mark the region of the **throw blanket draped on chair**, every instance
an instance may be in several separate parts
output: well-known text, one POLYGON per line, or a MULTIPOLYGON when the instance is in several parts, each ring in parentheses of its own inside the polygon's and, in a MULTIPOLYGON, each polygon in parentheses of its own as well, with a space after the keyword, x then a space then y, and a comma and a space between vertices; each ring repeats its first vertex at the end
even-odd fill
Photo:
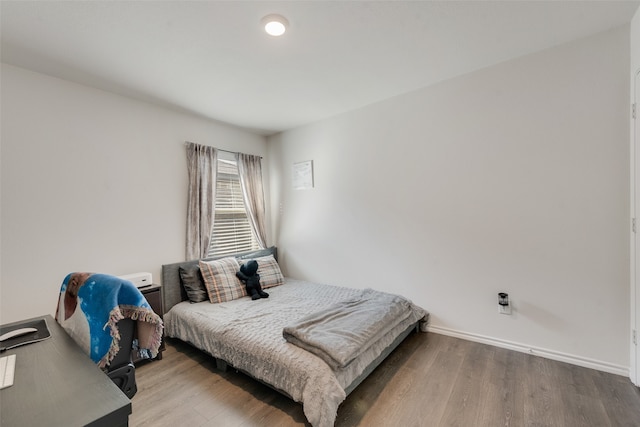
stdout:
POLYGON ((83 349, 100 368, 108 366, 119 350, 120 338, 117 323, 126 317, 136 321, 137 338, 141 353, 151 358, 156 356, 161 343, 163 324, 159 316, 153 311, 140 291, 129 281, 111 275, 87 273, 70 273, 64 280, 61 287, 56 316, 56 320, 83 349))

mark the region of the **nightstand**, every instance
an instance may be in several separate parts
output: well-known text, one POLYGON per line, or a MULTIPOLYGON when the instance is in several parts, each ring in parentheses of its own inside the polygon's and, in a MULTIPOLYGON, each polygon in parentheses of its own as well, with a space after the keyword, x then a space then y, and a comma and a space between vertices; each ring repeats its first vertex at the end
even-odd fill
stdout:
MULTIPOLYGON (((139 289, 155 313, 159 315, 162 319, 164 312, 163 314, 162 295, 162 286, 158 284, 152 284, 152 285, 139 289)), ((162 360, 162 352, 165 348, 164 339, 161 345, 157 357, 153 360, 162 360)), ((139 358, 134 356, 134 363, 138 362, 145 359, 139 358)))

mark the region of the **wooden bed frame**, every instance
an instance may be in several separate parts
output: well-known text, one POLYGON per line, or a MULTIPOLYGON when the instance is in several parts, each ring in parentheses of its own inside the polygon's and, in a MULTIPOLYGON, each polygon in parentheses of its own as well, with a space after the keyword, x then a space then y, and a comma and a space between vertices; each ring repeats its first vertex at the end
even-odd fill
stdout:
MULTIPOLYGON (((163 307, 163 312, 165 313, 170 310, 173 306, 188 299, 187 295, 181 284, 179 269, 181 267, 190 267, 198 264, 200 260, 194 260, 162 265, 163 307)), ((411 325, 396 338, 372 363, 368 365, 364 372, 344 389, 347 396, 379 366, 386 357, 393 352, 398 345, 407 338, 412 331, 419 332, 419 322, 411 325)), ((251 259, 271 255, 277 260, 277 247, 271 247, 265 249, 254 251, 203 259, 205 261, 213 260, 231 256, 234 256, 239 259, 251 259)), ((225 371, 230 365, 228 362, 218 358, 214 358, 218 369, 225 371)), ((282 394, 290 398, 289 394, 267 383, 257 380, 263 383, 282 394)), ((255 379, 251 374, 238 369, 238 370, 255 379)))

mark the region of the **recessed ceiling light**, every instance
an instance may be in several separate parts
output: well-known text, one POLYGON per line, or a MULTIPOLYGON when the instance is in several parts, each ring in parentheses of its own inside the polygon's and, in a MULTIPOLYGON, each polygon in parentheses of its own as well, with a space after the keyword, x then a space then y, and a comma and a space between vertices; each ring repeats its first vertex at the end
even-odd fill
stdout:
POLYGON ((274 14, 266 16, 261 20, 261 22, 265 30, 269 35, 276 36, 280 36, 284 34, 289 24, 286 18, 280 15, 274 14))

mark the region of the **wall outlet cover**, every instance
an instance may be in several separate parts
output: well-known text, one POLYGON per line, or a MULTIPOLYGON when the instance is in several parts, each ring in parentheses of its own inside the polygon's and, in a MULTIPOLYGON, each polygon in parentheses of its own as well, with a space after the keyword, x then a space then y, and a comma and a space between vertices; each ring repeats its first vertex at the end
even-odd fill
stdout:
POLYGON ((502 314, 510 315, 512 314, 511 305, 504 306, 500 305, 498 306, 499 310, 499 313, 502 314))

